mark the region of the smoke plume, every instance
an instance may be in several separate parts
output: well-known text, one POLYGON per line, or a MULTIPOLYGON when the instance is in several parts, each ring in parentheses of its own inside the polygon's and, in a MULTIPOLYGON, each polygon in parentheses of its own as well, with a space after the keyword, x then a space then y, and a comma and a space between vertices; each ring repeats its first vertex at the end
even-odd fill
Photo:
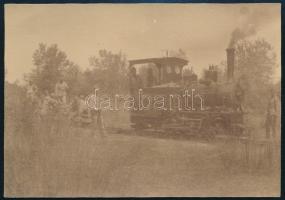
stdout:
POLYGON ((259 29, 272 19, 272 13, 271 13, 265 8, 260 9, 262 8, 256 9, 258 8, 251 9, 251 10, 246 7, 242 7, 239 13, 240 15, 237 27, 233 30, 231 34, 231 38, 228 46, 229 48, 233 48, 234 46, 238 41, 254 35, 258 32, 259 29))

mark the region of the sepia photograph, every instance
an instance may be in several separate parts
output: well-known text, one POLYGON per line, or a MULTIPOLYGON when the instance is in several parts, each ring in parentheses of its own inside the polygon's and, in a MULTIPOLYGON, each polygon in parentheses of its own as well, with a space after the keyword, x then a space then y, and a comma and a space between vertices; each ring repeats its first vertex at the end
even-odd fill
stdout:
POLYGON ((4 54, 5 69, 4 96, 4 196, 12 198, 19 197, 280 197, 281 193, 281 3, 225 3, 153 3, 121 4, 117 3, 69 4, 4 4, 5 29, 4 54))

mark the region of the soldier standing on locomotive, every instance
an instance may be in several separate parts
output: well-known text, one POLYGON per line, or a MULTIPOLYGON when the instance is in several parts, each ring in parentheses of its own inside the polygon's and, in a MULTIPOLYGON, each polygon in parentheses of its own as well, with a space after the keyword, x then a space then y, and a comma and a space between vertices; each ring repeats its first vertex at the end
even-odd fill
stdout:
POLYGON ((147 72, 148 72, 147 77, 147 86, 150 87, 151 87, 156 84, 155 78, 153 74, 153 71, 150 67, 147 72))
POLYGON ((142 85, 142 82, 140 78, 136 73, 136 68, 131 66, 130 68, 129 83, 130 91, 131 95, 137 93, 138 91, 138 89, 140 89, 142 85))
POLYGON ((136 73, 136 68, 132 66, 130 66, 129 81, 130 94, 135 100, 135 102, 138 102, 139 97, 138 93, 139 89, 141 89, 143 85, 142 80, 136 73))

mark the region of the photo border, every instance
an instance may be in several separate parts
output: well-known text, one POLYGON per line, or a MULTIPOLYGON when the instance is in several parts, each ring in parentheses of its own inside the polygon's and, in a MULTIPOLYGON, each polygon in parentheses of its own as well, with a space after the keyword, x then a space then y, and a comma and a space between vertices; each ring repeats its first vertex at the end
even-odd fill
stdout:
MULTIPOLYGON (((283 32, 284 34, 285 4, 280 0, 100 0, 36 0, 3 0, 0 4, 0 14, 1 18, 0 23, 0 36, 1 40, 0 55, 0 62, 2 66, 0 72, 1 79, 0 88, 1 117, 1 121, 0 125, 1 131, 0 143, 1 141, 0 160, 2 161, 0 165, 0 177, 1 199, 15 199, 11 198, 4 197, 4 102, 4 91, 5 75, 4 70, 5 66, 4 61, 5 37, 5 27, 4 10, 5 4, 67 4, 83 4, 106 3, 118 4, 123 3, 129 4, 138 3, 166 3, 170 4, 175 3, 195 3, 193 4, 201 3, 205 3, 212 4, 216 3, 227 4, 250 3, 276 3, 281 4, 281 185, 280 184, 281 190, 281 197, 285 198, 284 169, 285 165, 284 164, 285 159, 284 156, 285 153, 284 148, 284 144, 285 136, 283 133, 284 128, 282 124, 285 108, 284 108, 282 100, 285 88, 284 81, 282 77, 284 74, 283 66, 284 62, 284 46, 285 44, 283 32)), ((173 197, 169 198, 165 197, 154 197, 161 199, 192 199, 196 197, 188 197, 187 198, 173 197)), ((74 199, 110 199, 108 198, 78 198, 68 197, 74 199)), ((135 197, 130 199, 149 199, 151 198, 141 198, 135 197)), ((67 198, 61 198, 57 197, 51 199, 69 199, 67 198)), ((119 198, 111 198, 114 199, 129 199, 131 198, 119 198)), ((15 198, 18 199, 30 199, 28 198, 15 198)), ((42 198, 30 198, 33 199, 44 199, 42 198)), ((211 199, 214 197, 204 198, 207 199, 211 199)), ((264 197, 260 197, 260 199, 264 199, 264 197)), ((215 197, 220 200, 220 197, 215 197)), ((225 198, 221 197, 221 199, 227 199, 225 198)))

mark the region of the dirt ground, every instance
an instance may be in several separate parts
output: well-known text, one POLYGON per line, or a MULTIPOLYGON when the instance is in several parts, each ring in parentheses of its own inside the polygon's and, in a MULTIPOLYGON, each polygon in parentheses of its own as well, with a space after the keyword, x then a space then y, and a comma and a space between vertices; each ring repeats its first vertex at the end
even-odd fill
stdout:
POLYGON ((167 138, 151 137, 132 134, 114 134, 108 131, 106 137, 102 137, 98 134, 93 134, 82 129, 72 129, 59 135, 53 135, 13 136, 6 133, 5 142, 5 196, 14 197, 20 196, 31 197, 52 196, 93 197, 97 196, 111 197, 115 196, 128 197, 140 196, 144 197, 157 196, 199 196, 203 197, 212 196, 280 196, 280 172, 275 170, 258 172, 245 170, 241 167, 231 171, 229 166, 225 164, 220 152, 227 152, 228 147, 215 143, 193 140, 178 140, 167 138))

